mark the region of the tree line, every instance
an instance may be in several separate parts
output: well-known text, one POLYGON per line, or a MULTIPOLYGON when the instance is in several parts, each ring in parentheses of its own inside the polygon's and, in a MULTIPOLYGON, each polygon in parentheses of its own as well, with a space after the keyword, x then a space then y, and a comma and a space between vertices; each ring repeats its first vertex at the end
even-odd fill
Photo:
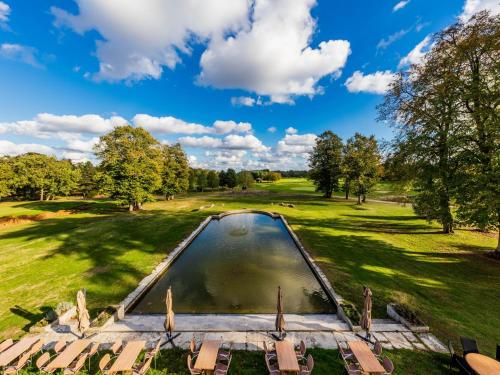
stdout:
POLYGON ((189 191, 204 191, 208 189, 234 188, 240 186, 243 190, 252 187, 255 181, 278 181, 282 174, 270 170, 248 171, 237 172, 231 168, 219 171, 190 167, 187 156, 179 144, 170 145, 162 144, 143 128, 136 128, 128 125, 116 128, 100 138, 94 149, 96 156, 100 163, 95 167, 91 162, 73 163, 69 160, 58 160, 54 157, 35 153, 29 153, 13 157, 0 157, 0 198, 11 197, 30 200, 50 200, 58 196, 81 195, 85 198, 103 194, 129 206, 131 211, 140 209, 145 202, 153 200, 155 195, 161 194, 168 200, 173 199, 177 194, 189 191))

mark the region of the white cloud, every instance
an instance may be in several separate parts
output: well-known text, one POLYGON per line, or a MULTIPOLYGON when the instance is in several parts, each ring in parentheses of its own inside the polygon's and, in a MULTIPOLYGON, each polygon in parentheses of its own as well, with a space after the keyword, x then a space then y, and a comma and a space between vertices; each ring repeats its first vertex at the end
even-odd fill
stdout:
POLYGON ((270 102, 289 104, 293 103, 293 97, 303 95, 313 96, 322 92, 322 88, 318 87, 318 80, 329 75, 337 77, 344 66, 350 51, 349 41, 341 40, 322 41, 316 49, 309 45, 317 24, 311 15, 311 8, 316 5, 316 0, 295 0, 292 6, 288 0, 254 0, 251 17, 252 23, 227 38, 212 38, 200 61, 202 70, 198 78, 199 84, 221 88, 242 89, 270 97, 270 102))
POLYGON ((94 137, 88 140, 76 139, 68 140, 66 146, 69 150, 82 153, 92 153, 93 151, 93 147, 98 143, 99 139, 100 138, 94 137))
POLYGON ((419 43, 404 57, 400 61, 397 68, 402 68, 406 66, 415 65, 420 64, 424 59, 427 52, 432 48, 432 43, 431 45, 432 40, 430 36, 427 36, 419 43))
POLYGON ((193 123, 189 123, 171 116, 160 117, 156 117, 145 114, 138 114, 134 116, 133 121, 136 126, 140 126, 151 132, 167 134, 206 134, 212 132, 210 128, 200 124, 193 123))
POLYGON ((252 107, 255 105, 261 105, 262 103, 263 102, 259 99, 261 98, 256 99, 252 97, 245 96, 242 96, 238 97, 232 97, 231 100, 231 104, 234 106, 245 106, 252 107))
POLYGON ((460 16, 460 20, 466 21, 470 18, 476 13, 483 10, 488 10, 495 14, 500 13, 500 2, 497 0, 466 0, 464 5, 462 14, 460 16))
POLYGON ((221 139, 208 136, 198 137, 187 136, 185 137, 180 137, 178 140, 182 145, 187 147, 210 148, 221 148, 223 143, 221 139))
POLYGON ((407 6, 410 1, 411 0, 401 0, 403 1, 399 1, 393 8, 393 12, 395 12, 402 9, 407 6))
POLYGON ((267 131, 271 133, 275 133, 277 130, 278 129, 274 126, 270 126, 272 127, 267 128, 267 131))
POLYGON ((365 75, 359 71, 355 71, 353 75, 346 80, 345 85, 347 87, 348 91, 353 93, 364 92, 378 94, 384 94, 389 88, 390 83, 392 82, 395 77, 395 74, 388 70, 384 71, 378 71, 374 73, 365 75))
POLYGON ((57 134, 59 138, 68 138, 67 134, 76 133, 96 133, 98 134, 107 132, 111 130, 116 126, 124 125, 128 122, 124 118, 117 116, 113 116, 109 118, 104 118, 98 115, 92 114, 88 114, 80 116, 70 115, 56 115, 48 113, 40 113, 31 120, 24 120, 7 123, 0 123, 0 133, 10 133, 22 135, 31 135, 40 138, 49 138, 57 134))
POLYGON ((37 144, 18 144, 8 141, 4 140, 0 140, 0 155, 11 156, 19 155, 24 153, 31 152, 39 153, 49 155, 55 155, 55 150, 51 147, 45 145, 37 144))
POLYGON ((161 134, 216 134, 239 133, 246 133, 251 132, 252 128, 251 124, 246 122, 241 122, 216 120, 211 127, 196 123, 189 123, 177 118, 170 116, 160 117, 156 117, 145 114, 138 114, 134 116, 133 121, 134 125, 142 127, 151 132, 161 134))
POLYGON ((178 141, 183 145, 187 147, 212 148, 231 150, 244 150, 265 151, 269 149, 268 147, 264 146, 258 138, 250 134, 242 136, 234 134, 230 134, 223 138, 217 138, 208 136, 198 137, 194 137, 188 136, 179 138, 178 141))
POLYGON ((4 29, 8 28, 7 24, 9 20, 9 16, 11 12, 10 6, 4 2, 2 1, 0 1, 0 28, 4 29))
POLYGON ((159 79, 165 66, 172 69, 182 60, 180 54, 191 54, 190 44, 216 37, 221 38, 224 32, 238 29, 247 21, 248 7, 247 0, 198 0, 182 1, 174 0, 152 1, 120 0, 76 0, 79 8, 79 14, 75 15, 56 7, 52 7, 51 11, 55 18, 56 27, 66 26, 81 34, 91 30, 97 30, 101 36, 96 42, 97 48, 96 55, 99 60, 99 71, 92 77, 98 80, 138 80, 146 78, 159 79))
POLYGON ((316 142, 316 135, 310 133, 308 134, 299 135, 297 134, 287 134, 284 139, 280 140, 277 145, 276 150, 277 154, 286 154, 301 155, 304 157, 312 150, 316 142))
POLYGON ((381 49, 385 49, 398 40, 405 36, 411 29, 402 29, 390 35, 386 38, 381 39, 378 43, 377 46, 377 50, 381 49))
POLYGON ((297 134, 298 132, 298 130, 296 128, 292 127, 288 127, 285 131, 286 134, 297 134))
POLYGON ((31 47, 17 44, 4 43, 0 45, 0 56, 4 58, 25 63, 37 68, 43 68, 43 65, 39 62, 37 57, 38 51, 36 48, 31 47))
POLYGON ((241 122, 237 123, 234 121, 226 121, 218 120, 214 122, 213 126, 215 133, 219 134, 236 133, 248 133, 252 131, 252 124, 245 122, 241 122))

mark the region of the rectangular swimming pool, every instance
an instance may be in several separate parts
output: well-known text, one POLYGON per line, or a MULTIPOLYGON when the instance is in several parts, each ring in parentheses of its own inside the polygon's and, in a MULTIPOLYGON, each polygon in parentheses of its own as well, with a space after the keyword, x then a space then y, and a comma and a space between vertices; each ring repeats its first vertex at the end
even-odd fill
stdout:
POLYGON ((212 220, 184 250, 166 271, 142 296, 129 312, 136 314, 148 314, 165 313, 165 296, 167 288, 172 286, 175 313, 276 313, 277 286, 282 286, 283 292, 285 313, 303 314, 310 313, 334 313, 336 309, 295 243, 281 218, 259 213, 237 213, 212 220))

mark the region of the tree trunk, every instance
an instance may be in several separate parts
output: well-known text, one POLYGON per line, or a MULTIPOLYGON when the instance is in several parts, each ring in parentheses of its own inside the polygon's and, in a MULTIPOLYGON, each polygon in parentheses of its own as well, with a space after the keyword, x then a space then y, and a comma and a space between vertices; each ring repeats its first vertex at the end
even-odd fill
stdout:
POLYGON ((349 198, 349 189, 350 181, 347 179, 346 179, 344 188, 345 190, 345 199, 348 200, 349 198))
POLYGON ((357 204, 360 205, 361 205, 361 196, 359 193, 357 196, 358 200, 357 198, 357 204))
POLYGON ((44 190, 42 186, 40 193, 40 201, 43 201, 44 199, 44 190))
POLYGON ((365 203, 366 201, 366 195, 364 194, 362 194, 362 202, 365 203))
POLYGON ((130 203, 129 206, 129 212, 132 212, 134 210, 134 206, 133 203, 130 203))

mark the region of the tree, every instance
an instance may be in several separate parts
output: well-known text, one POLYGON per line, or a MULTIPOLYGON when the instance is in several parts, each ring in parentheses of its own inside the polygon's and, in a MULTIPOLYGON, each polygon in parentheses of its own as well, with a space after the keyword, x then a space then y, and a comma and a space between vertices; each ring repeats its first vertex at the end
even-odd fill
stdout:
POLYGON ((225 171, 223 170, 222 169, 219 173, 219 185, 222 186, 227 186, 227 176, 225 171))
POLYGON ((248 171, 242 171, 238 173, 237 177, 238 185, 242 185, 242 189, 246 189, 254 185, 254 179, 252 173, 248 171))
POLYGON ((85 198, 95 195, 98 190, 97 181, 96 179, 97 173, 96 167, 89 161, 77 164, 77 168, 80 174, 79 189, 80 192, 83 196, 85 198))
POLYGON ((161 187, 162 157, 159 142, 144 129, 127 125, 117 127, 109 133, 101 137, 94 149, 97 156, 101 161, 100 168, 104 174, 108 176, 110 183, 109 189, 113 197, 118 199, 129 205, 129 211, 142 209, 142 204, 153 199, 152 194, 161 187))
POLYGON ((354 137, 348 139, 346 144, 343 149, 342 171, 345 181, 345 185, 346 199, 348 199, 348 194, 351 188, 358 198, 358 204, 365 201, 366 195, 369 191, 378 181, 380 174, 380 161, 381 159, 376 139, 373 135, 369 137, 364 136, 357 132, 354 137))
POLYGON ((330 131, 324 131, 316 140, 316 144, 310 155, 309 160, 310 172, 309 176, 316 186, 316 190, 324 193, 324 197, 331 198, 333 191, 339 191, 339 179, 342 174, 341 170, 342 146, 342 142, 340 138, 330 131))
POLYGON ((217 189, 219 186, 219 175, 216 171, 210 170, 208 173, 207 177, 207 181, 208 187, 212 188, 213 189, 217 189))
POLYGON ((196 179, 197 189, 202 192, 204 191, 208 184, 208 180, 207 177, 208 173, 207 171, 202 169, 198 169, 196 172, 196 179))
POLYGON ((282 177, 280 173, 278 172, 269 172, 267 176, 267 179, 270 181, 274 182, 279 181, 282 177))
POLYGON ((161 191, 167 200, 174 199, 175 195, 186 191, 189 187, 189 163, 187 157, 179 143, 172 146, 164 145, 161 148, 162 166, 161 178, 162 176, 161 191))
MULTIPOLYGON (((473 16, 467 23, 459 22, 438 34, 436 38, 437 47, 450 57, 448 63, 447 78, 457 89, 459 93, 461 116, 457 120, 465 123, 462 147, 459 151, 460 164, 456 195, 456 200, 458 204, 457 217, 464 224, 474 226, 482 230, 496 230, 500 232, 500 124, 499 114, 500 82, 500 14, 493 15, 483 11, 473 16)), ((500 259, 500 235, 495 254, 500 259)))
POLYGON ((399 131, 394 141, 394 147, 400 151, 405 163, 412 166, 415 182, 416 193, 414 208, 417 213, 430 221, 435 220, 442 224, 444 233, 453 233, 454 221, 451 210, 451 201, 453 197, 459 158, 457 152, 461 145, 461 135, 465 129, 459 120, 458 89, 448 78, 451 57, 437 45, 427 55, 423 64, 412 66, 410 72, 399 74, 386 95, 384 103, 378 107, 380 120, 389 120, 399 131))
POLYGON ((0 157, 0 199, 8 196, 13 193, 14 189, 14 180, 15 176, 14 171, 12 167, 12 161, 10 157, 0 157))
POLYGON ((232 189, 237 186, 237 177, 236 173, 234 169, 229 168, 226 173, 225 178, 225 182, 226 186, 232 189))

